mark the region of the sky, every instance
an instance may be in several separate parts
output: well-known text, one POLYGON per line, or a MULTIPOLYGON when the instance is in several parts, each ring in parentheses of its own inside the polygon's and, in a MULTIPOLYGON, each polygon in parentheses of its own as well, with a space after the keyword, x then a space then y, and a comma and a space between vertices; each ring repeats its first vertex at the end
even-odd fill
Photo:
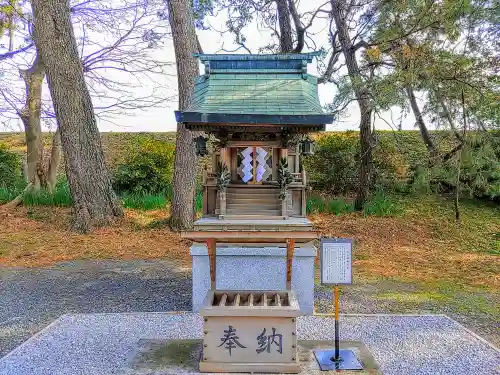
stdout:
MULTIPOLYGON (((100 132, 152 132, 175 131, 176 127, 174 112, 177 108, 177 100, 176 95, 177 87, 174 49, 170 36, 165 35, 157 46, 148 51, 154 59, 166 62, 172 62, 171 66, 166 67, 161 75, 157 74, 143 79, 135 77, 135 81, 140 81, 132 84, 132 96, 142 97, 155 90, 169 99, 156 108, 149 108, 142 110, 136 110, 110 116, 100 114, 97 119, 100 132)), ((220 12, 216 16, 207 18, 207 22, 210 26, 210 30, 198 30, 198 37, 205 53, 224 53, 221 49, 233 50, 236 46, 233 42, 233 36, 228 33, 220 33, 225 29, 226 12, 220 12)), ((254 23, 245 32, 247 39, 247 45, 253 53, 258 53, 258 48, 268 44, 272 38, 268 32, 254 23)), ((327 130, 357 130, 359 125, 359 111, 354 101, 348 108, 348 113, 341 118, 337 118, 333 125, 327 125, 327 130)), ((314 39, 318 46, 328 44, 327 20, 317 20, 309 31, 316 34, 314 39)), ((391 130, 392 125, 399 122, 400 110, 396 108, 390 113, 385 113, 382 119, 375 119, 375 128, 391 130)), ((21 99, 24 93, 22 83, 16 70, 9 75, 2 77, 1 87, 17 87, 16 98, 21 99)), ((21 123, 11 113, 8 120, 0 111, 0 131, 18 131, 22 129, 21 123)), ((336 93, 336 87, 332 84, 324 84, 318 86, 320 102, 324 105, 331 103, 336 93)), ((104 69, 103 74, 124 83, 128 83, 132 79, 115 69, 109 70, 104 69)), ((304 12, 312 10, 321 5, 320 0, 310 0, 306 3, 299 3, 299 12, 304 12)), ((100 41, 96 45, 104 45, 111 43, 116 35, 101 33, 94 36, 100 41)), ((99 98, 92 98, 96 110, 109 102, 102 97, 107 95, 103 89, 99 98)), ((411 115, 402 120, 403 129, 414 129, 414 120, 411 115)), ((308 73, 318 75, 316 60, 308 66, 308 73)), ((44 124, 45 130, 54 129, 54 124, 47 120, 44 124)), ((79 26, 75 24, 75 34, 82 35, 79 26)), ((87 54, 92 53, 91 46, 85 45, 87 54)), ((6 104, 0 95, 0 108, 6 104)), ((45 99, 50 100, 46 91, 45 99)), ((243 49, 236 53, 246 53, 243 49)), ((27 64, 22 60, 19 65, 27 64)), ((200 75, 203 70, 200 63, 200 75)), ((312 51, 307 48, 304 52, 312 51)))

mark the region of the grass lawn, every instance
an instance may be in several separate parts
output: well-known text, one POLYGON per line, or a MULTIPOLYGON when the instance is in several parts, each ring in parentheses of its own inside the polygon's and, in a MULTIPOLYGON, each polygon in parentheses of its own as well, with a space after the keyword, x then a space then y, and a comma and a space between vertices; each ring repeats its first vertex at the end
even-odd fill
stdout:
MULTIPOLYGON (((500 336, 495 328, 500 318, 500 208, 466 201, 461 204, 462 218, 460 223, 455 223, 452 202, 437 197, 395 198, 400 210, 392 217, 381 217, 348 212, 340 215, 314 214, 309 217, 323 236, 346 237, 355 239, 355 285, 344 288, 346 302, 359 301, 357 308, 345 310, 388 312, 428 312, 449 314, 494 342, 500 345, 500 336)), ((34 267, 51 265, 61 261, 79 259, 141 259, 162 258, 171 259, 186 267, 190 266, 189 243, 159 224, 167 215, 167 209, 142 211, 135 209, 126 209, 126 217, 114 226, 96 231, 90 235, 79 235, 69 231, 69 209, 39 206, 21 208, 0 217, 2 232, 0 239, 0 265, 34 267)), ((328 303, 320 309, 330 309, 328 303)))

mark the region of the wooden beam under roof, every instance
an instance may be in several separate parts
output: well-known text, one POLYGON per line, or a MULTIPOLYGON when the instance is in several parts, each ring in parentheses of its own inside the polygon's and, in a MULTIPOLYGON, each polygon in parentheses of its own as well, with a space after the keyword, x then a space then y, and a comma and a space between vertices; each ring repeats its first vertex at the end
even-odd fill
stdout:
POLYGON ((268 243, 285 242, 290 239, 292 239, 296 242, 308 242, 318 238, 319 237, 318 233, 311 231, 191 231, 181 233, 182 238, 198 242, 204 242, 214 240, 218 242, 258 243, 268 243))

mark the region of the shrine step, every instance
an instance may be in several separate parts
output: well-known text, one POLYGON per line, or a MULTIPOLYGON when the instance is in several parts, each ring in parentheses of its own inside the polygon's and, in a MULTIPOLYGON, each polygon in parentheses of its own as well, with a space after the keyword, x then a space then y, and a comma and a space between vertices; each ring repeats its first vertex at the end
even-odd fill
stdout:
POLYGON ((279 191, 271 191, 255 193, 254 194, 254 190, 247 192, 233 192, 229 191, 225 194, 229 197, 276 197, 276 199, 279 195, 279 191))
POLYGON ((242 209, 236 209, 228 208, 226 211, 227 214, 232 215, 252 215, 273 216, 279 216, 281 215, 281 211, 276 209, 277 210, 267 209, 254 209, 250 208, 242 209))
POLYGON ((259 202, 251 201, 252 205, 251 203, 250 206, 248 202, 244 202, 237 200, 239 201, 228 201, 227 204, 227 208, 235 209, 239 209, 243 210, 247 209, 251 209, 252 207, 260 209, 269 209, 276 210, 281 208, 281 204, 275 201, 268 201, 264 202, 260 201, 259 202))
POLYGON ((279 198, 279 189, 273 186, 267 187, 258 186, 260 187, 243 186, 245 187, 236 187, 228 188, 226 198, 226 215, 237 216, 249 216, 272 217, 279 217, 281 214, 281 202, 279 198))
POLYGON ((280 206, 281 202, 277 196, 249 196, 245 197, 235 196, 227 196, 226 199, 228 205, 233 204, 240 204, 249 206, 252 205, 269 205, 280 206))
POLYGON ((227 194, 236 195, 243 195, 247 196, 252 195, 262 195, 273 194, 278 195, 279 193, 279 189, 277 188, 228 188, 227 190, 227 194))

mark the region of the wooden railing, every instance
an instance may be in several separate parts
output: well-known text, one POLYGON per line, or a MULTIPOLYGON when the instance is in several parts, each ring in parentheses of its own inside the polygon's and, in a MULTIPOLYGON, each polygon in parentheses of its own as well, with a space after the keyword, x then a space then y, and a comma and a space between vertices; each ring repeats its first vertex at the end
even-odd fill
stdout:
POLYGON ((296 173, 292 173, 292 175, 294 179, 294 183, 297 183, 304 186, 307 184, 306 172, 303 168, 302 172, 296 173))
POLYGON ((204 185, 208 184, 209 181, 214 182, 216 182, 217 178, 217 173, 208 171, 207 167, 205 166, 202 177, 202 184, 204 185))

